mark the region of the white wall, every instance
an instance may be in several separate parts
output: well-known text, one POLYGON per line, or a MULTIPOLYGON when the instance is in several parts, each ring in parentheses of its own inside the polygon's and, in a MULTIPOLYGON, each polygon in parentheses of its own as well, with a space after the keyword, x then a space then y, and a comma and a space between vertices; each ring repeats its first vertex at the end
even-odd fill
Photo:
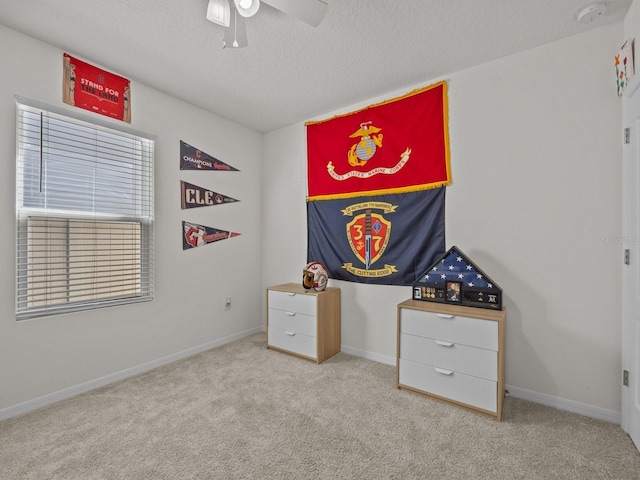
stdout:
MULTIPOLYGON (((0 153, 5 169, 0 178, 0 222, 4 225, 0 236, 0 418, 28 408, 37 399, 80 386, 150 362, 156 362, 260 328, 262 291, 260 280, 260 216, 262 135, 147 87, 132 80, 132 128, 156 135, 155 178, 155 260, 155 301, 138 304, 19 322, 15 320, 15 94, 71 109, 61 102, 62 51, 0 25, 0 65, 0 153), (179 140, 185 141, 237 168, 240 172, 184 172, 179 170, 179 140), (233 204, 180 211, 179 183, 181 179, 241 200, 233 204), (182 251, 181 220, 239 232, 241 236, 188 251, 182 251), (232 295, 232 309, 225 312, 223 300, 232 295)), ((84 59, 98 65, 100 59, 84 59)))
POLYGON ((624 39, 634 38, 636 50, 635 51, 635 69, 636 75, 640 74, 640 56, 637 49, 640 41, 640 0, 634 0, 627 13, 624 20, 624 39))
MULTIPOLYGON (((507 313, 506 381, 513 394, 563 406, 586 407, 591 413, 615 421, 620 419, 621 331, 621 212, 621 103, 615 92, 612 60, 623 38, 622 24, 608 26, 448 76, 452 183, 447 189, 446 212, 447 246, 457 245, 503 288, 507 313)), ((306 258, 306 144, 304 124, 297 124, 264 135, 263 224, 263 286, 299 280, 306 258)), ((396 304, 411 296, 410 287, 370 286, 333 280, 329 283, 342 289, 342 350, 389 362, 395 362, 396 334, 396 304)), ((326 118, 411 91, 407 89, 317 117, 326 118)), ((441 79, 427 79, 418 88, 441 79)))

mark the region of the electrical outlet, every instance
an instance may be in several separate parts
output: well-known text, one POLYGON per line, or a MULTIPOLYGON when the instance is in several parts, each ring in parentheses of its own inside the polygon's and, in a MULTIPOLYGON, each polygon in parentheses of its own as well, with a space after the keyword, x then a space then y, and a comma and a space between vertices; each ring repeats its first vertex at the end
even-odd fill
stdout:
POLYGON ((231 308, 231 296, 227 296, 225 299, 225 310, 230 310, 231 308))

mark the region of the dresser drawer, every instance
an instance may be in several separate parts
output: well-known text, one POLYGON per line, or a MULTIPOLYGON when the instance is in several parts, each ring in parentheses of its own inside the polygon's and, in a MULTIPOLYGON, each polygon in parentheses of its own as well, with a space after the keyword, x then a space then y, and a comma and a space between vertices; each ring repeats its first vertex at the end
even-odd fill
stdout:
POLYGON ((413 335, 425 337, 497 351, 498 347, 498 325, 496 321, 453 315, 440 314, 433 312, 422 311, 410 309, 401 309, 400 318, 400 332, 413 335))
POLYGON ((316 296, 302 293, 285 292, 269 290, 268 293, 268 305, 269 309, 273 309, 315 316, 317 308, 317 300, 316 296))
POLYGON ((317 358, 317 337, 306 335, 269 326, 268 329, 268 341, 269 346, 279 348, 294 353, 312 358, 317 358))
POLYGON ((497 412, 497 383, 492 381, 437 367, 426 365, 401 358, 399 362, 399 384, 414 388, 442 397, 491 412, 497 412))
POLYGON ((405 334, 401 334, 400 343, 400 358, 409 360, 419 363, 431 365, 497 382, 498 368, 498 357, 496 351, 490 350, 429 338, 405 334))
POLYGON ((306 335, 313 337, 317 337, 317 326, 316 317, 295 312, 280 310, 269 308, 268 317, 269 326, 283 330, 289 331, 306 335))

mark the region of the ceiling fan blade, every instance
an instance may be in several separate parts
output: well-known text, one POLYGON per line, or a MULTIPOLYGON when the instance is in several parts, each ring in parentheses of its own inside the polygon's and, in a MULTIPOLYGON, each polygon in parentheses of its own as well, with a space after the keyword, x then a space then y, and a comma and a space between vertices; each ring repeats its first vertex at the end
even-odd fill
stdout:
POLYGON ((206 17, 211 22, 227 27, 229 26, 230 18, 230 6, 227 0, 209 0, 206 17))
POLYGON ((327 9, 327 3, 323 0, 261 0, 265 3, 285 13, 293 16, 313 26, 318 26, 325 16, 327 9))

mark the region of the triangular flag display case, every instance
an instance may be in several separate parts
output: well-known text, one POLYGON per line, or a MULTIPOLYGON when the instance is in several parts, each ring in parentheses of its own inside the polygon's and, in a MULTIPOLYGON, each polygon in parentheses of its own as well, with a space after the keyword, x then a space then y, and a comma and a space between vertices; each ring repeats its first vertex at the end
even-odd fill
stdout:
POLYGON ((453 246, 425 272, 417 280, 413 285, 413 299, 431 302, 453 304, 497 310, 502 310, 502 289, 467 257, 459 248, 453 246))

